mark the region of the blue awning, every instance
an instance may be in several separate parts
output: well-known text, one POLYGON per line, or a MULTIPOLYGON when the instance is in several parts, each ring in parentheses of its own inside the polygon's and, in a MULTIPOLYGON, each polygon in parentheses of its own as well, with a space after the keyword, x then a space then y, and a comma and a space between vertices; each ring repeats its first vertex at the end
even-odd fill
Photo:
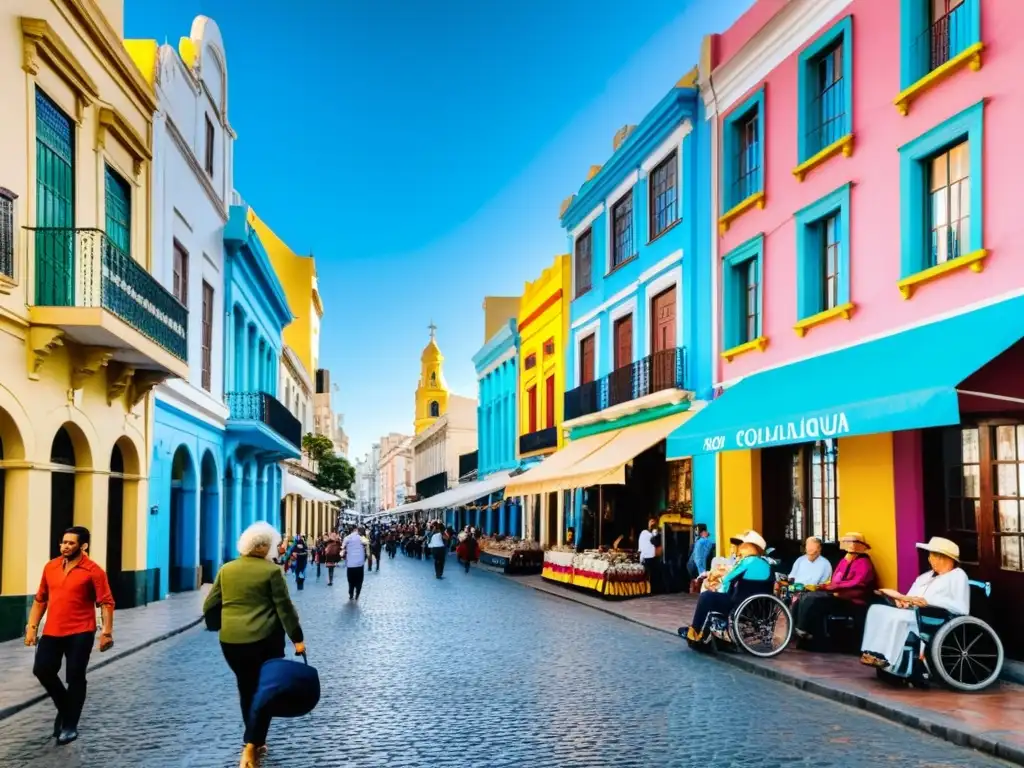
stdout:
POLYGON ((960 421, 957 385, 1024 337, 1024 297, 1017 297, 940 321, 799 362, 751 375, 728 389, 667 439, 667 458, 678 458, 717 451, 767 447, 815 440, 956 424, 960 421))

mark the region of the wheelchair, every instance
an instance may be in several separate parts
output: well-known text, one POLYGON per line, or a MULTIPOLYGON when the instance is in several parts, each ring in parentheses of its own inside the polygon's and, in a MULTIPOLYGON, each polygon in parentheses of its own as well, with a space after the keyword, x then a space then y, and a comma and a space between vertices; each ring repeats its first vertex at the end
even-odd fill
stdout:
MULTIPOLYGON (((972 614, 958 615, 937 607, 914 608, 919 629, 909 634, 899 661, 893 668, 875 670, 881 680, 907 683, 927 687, 935 677, 947 687, 958 692, 977 692, 989 687, 999 678, 1004 661, 1004 649, 996 632, 987 622, 975 615, 975 601, 972 599, 972 614)), ((970 580, 971 587, 987 598, 991 595, 991 583, 970 580)))
POLYGON ((772 658, 786 649, 792 637, 793 629, 792 616, 785 602, 773 594, 775 582, 773 578, 765 580, 738 580, 732 584, 729 593, 732 605, 728 614, 714 611, 709 612, 702 628, 702 639, 697 645, 705 646, 717 651, 721 642, 736 650, 741 649, 754 656, 761 658, 772 658))

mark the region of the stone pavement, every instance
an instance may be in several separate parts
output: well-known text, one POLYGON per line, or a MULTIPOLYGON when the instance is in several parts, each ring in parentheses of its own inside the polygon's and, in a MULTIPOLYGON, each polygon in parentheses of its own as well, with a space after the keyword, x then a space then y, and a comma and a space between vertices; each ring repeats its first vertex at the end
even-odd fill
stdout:
MULTIPOLYGON (((876 678, 873 670, 861 665, 854 656, 803 652, 793 649, 773 659, 759 659, 747 654, 719 653, 718 659, 758 675, 783 682, 839 702, 866 710, 903 724, 941 737, 956 744, 972 747, 1020 764, 1024 762, 1024 686, 1005 680, 983 693, 963 694, 937 687, 927 691, 886 685, 876 678)), ((676 636, 678 626, 687 623, 697 598, 687 594, 658 596, 622 601, 611 601, 543 580, 540 576, 513 577, 519 583, 542 592, 583 604, 656 630, 676 636)))
MULTIPOLYGON (((309 717, 273 722, 266 768, 344 765, 348 768, 629 768, 715 766, 846 768, 851 765, 897 765, 910 768, 990 768, 1006 764, 978 751, 958 747, 866 713, 743 672, 682 648, 678 639, 517 585, 505 578, 474 569, 469 575, 449 566, 444 581, 434 580, 430 563, 399 557, 368 576, 361 600, 348 601, 343 578, 332 589, 314 581, 293 596, 303 621, 310 661, 321 673, 322 701, 309 717)), ((3 721, 0 727, 0 767, 22 768, 106 766, 198 766, 216 768, 236 765, 242 730, 232 678, 214 636, 196 627, 91 673, 79 741, 58 749, 48 737, 53 712, 48 703, 30 707, 3 721)))
MULTIPOLYGON (((201 607, 209 586, 202 590, 173 595, 167 599, 136 608, 116 611, 114 623, 114 647, 102 654, 95 650, 91 656, 89 669, 93 671, 194 626, 202 619, 201 607)), ((0 642, 0 667, 3 671, 3 683, 0 687, 0 720, 10 716, 24 708, 44 699, 45 695, 32 672, 34 651, 25 647, 22 639, 0 642)))

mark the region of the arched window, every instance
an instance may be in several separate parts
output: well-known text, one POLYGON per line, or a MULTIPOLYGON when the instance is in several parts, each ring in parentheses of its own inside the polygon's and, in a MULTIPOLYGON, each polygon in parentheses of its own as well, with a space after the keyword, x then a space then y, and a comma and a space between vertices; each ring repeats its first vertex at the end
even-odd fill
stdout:
POLYGON ((437 401, 431 401, 429 405, 430 417, 433 418, 438 418, 440 414, 439 411, 439 405, 437 401))
POLYGON ((437 379, 436 372, 432 372, 430 376, 430 382, 431 386, 436 386, 437 382, 437 379))

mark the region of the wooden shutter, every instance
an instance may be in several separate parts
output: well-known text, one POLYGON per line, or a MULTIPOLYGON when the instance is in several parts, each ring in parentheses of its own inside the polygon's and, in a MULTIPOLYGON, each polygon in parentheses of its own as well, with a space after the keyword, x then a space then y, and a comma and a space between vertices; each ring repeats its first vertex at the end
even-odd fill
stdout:
POLYGON ((632 348, 633 344, 633 332, 632 313, 616 320, 614 327, 614 368, 617 370, 629 365, 633 362, 632 348))
POLYGON ((555 379, 553 374, 546 379, 545 386, 545 428, 553 428, 555 425, 555 379))
POLYGON ((581 385, 589 383, 594 380, 594 335, 590 335, 580 341, 580 381, 581 385))

